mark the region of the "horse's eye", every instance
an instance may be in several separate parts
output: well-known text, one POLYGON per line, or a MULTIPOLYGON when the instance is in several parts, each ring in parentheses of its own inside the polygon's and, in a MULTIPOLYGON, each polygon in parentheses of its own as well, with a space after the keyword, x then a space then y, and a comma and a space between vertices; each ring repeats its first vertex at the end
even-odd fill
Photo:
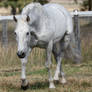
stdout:
POLYGON ((27 32, 26 35, 29 35, 29 32, 27 32))
POLYGON ((17 35, 15 31, 14 33, 15 37, 17 35))

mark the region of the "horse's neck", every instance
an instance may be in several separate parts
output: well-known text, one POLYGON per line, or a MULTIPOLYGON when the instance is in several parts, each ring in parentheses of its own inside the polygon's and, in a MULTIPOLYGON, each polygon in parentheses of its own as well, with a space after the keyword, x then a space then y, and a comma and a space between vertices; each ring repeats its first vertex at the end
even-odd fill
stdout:
MULTIPOLYGON (((35 23, 37 23, 37 24, 40 27, 40 30, 43 30, 45 26, 46 27, 46 24, 48 24, 47 22, 48 22, 49 19, 48 18, 47 14, 44 9, 43 10, 41 10, 41 12, 38 11, 36 13, 34 22, 35 21, 35 23)), ((34 14, 34 13, 33 14, 34 14)), ((34 15, 33 16, 34 16, 34 15)))

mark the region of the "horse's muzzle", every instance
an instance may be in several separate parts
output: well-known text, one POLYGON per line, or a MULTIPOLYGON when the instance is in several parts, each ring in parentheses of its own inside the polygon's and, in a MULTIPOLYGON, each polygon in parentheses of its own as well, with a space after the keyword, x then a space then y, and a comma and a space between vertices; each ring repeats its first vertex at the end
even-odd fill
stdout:
POLYGON ((21 51, 22 52, 18 51, 17 54, 17 55, 19 58, 23 58, 27 55, 25 53, 21 51))

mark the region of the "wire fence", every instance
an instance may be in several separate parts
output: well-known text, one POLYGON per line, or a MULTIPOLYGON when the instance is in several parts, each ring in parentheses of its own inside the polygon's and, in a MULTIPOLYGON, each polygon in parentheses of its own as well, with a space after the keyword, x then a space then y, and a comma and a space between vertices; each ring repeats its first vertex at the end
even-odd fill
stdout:
MULTIPOLYGON (((75 29, 74 29, 77 33, 78 35, 79 33, 79 41, 78 39, 79 43, 81 40, 81 42, 78 48, 80 48, 81 45, 82 49, 82 54, 83 58, 89 60, 87 59, 91 60, 92 58, 90 53, 91 53, 90 47, 91 49, 92 45, 92 12, 86 11, 88 12, 79 12, 75 10, 74 12, 71 12, 71 14, 73 18, 73 20, 75 19, 74 23, 75 27, 75 29)), ((9 48, 9 45, 12 49, 16 44, 16 39, 15 41, 14 31, 16 24, 13 20, 13 16, 0 16, 0 42, 2 47, 9 48)), ((43 61, 44 56, 43 52, 45 51, 42 51, 42 52, 36 49, 31 55, 31 59, 32 59, 36 58, 39 62, 41 60, 43 61), (36 56, 39 55, 39 58, 36 56)), ((21 16, 17 15, 17 19, 18 18, 21 16)), ((13 57, 12 61, 14 59, 13 57)))

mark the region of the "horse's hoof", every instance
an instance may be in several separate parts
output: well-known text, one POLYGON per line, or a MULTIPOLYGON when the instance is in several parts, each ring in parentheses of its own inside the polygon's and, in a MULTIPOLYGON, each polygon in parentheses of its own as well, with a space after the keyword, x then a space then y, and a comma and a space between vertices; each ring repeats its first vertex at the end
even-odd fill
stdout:
POLYGON ((54 81, 59 81, 59 77, 58 76, 54 76, 54 81))
POLYGON ((65 78, 64 77, 61 81, 62 84, 66 84, 67 82, 65 78))
POLYGON ((22 85, 21 84, 21 89, 26 90, 29 88, 29 85, 24 86, 22 85))
POLYGON ((54 83, 51 83, 49 87, 51 89, 55 89, 55 87, 54 83))

